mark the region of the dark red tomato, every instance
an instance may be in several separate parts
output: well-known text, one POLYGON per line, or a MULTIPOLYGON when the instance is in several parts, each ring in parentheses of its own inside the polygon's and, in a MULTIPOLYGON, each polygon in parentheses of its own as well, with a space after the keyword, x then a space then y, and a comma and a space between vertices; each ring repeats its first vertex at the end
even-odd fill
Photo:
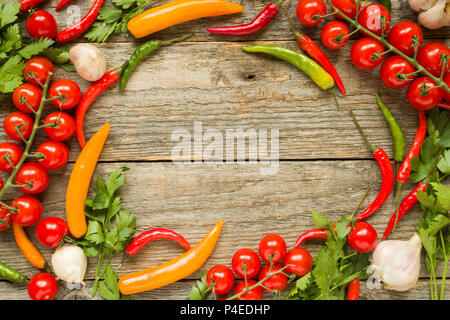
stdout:
POLYGON ((33 300, 52 300, 56 297, 58 290, 58 285, 57 281, 53 275, 46 273, 39 273, 31 278, 28 284, 28 291, 29 297, 33 300))
MULTIPOLYGON (((260 286, 258 286, 246 292, 240 296, 237 300, 262 300, 263 294, 263 292, 260 286)), ((253 286, 257 283, 255 280, 249 279, 247 281, 247 288, 245 280, 240 280, 242 281, 238 282, 235 288, 234 295, 238 294, 242 292, 248 288, 253 286)))
POLYGON ((367 253, 372 251, 377 247, 378 238, 376 230, 369 224, 365 222, 358 222, 350 232, 348 236, 347 240, 350 246, 356 251, 362 253, 367 253))
POLYGON ((415 67, 405 59, 402 56, 394 55, 385 60, 382 65, 380 69, 380 75, 381 79, 386 86, 396 89, 405 87, 413 80, 414 76, 409 76, 407 79, 409 80, 400 80, 397 76, 397 74, 401 73, 405 75, 413 73, 415 71, 415 67))
POLYGON ((11 216, 9 210, 2 206, 0 206, 0 231, 4 231, 4 230, 8 229, 12 222, 11 216))
POLYGON ((34 197, 26 195, 16 197, 10 206, 17 208, 17 212, 13 218, 14 222, 22 226, 29 226, 33 225, 38 222, 42 215, 42 205, 40 201, 34 197))
POLYGON ((8 172, 9 173, 13 171, 13 168, 6 158, 5 157, 8 153, 9 157, 8 155, 10 161, 14 166, 17 165, 21 158, 23 154, 23 152, 21 148, 16 144, 11 142, 2 142, 4 143, 0 143, 0 170, 4 172, 8 172))
MULTIPOLYGON (((386 34, 390 26, 391 21, 391 17, 389 12, 383 5, 377 4, 370 4, 363 8, 360 12, 358 16, 358 21, 360 25, 375 34, 381 36, 383 32, 386 34), (384 16, 384 23, 382 20, 381 16, 384 16)), ((363 31, 362 34, 367 35, 363 31)))
POLYGON ((296 10, 296 15, 300 23, 306 26, 312 26, 316 25, 321 22, 325 18, 318 18, 317 20, 315 16, 324 16, 327 12, 327 8, 323 0, 300 0, 297 5, 296 10))
POLYGON ((322 30, 321 35, 321 40, 324 46, 330 49, 334 50, 342 48, 349 40, 348 34, 349 36, 349 29, 346 24, 340 21, 332 21, 327 23, 322 30))
POLYGON ((68 235, 68 226, 66 222, 62 218, 56 217, 47 217, 40 220, 35 229, 36 234, 37 238, 41 244, 47 247, 56 247, 60 244, 64 237, 68 235))
POLYGON ((29 105, 34 111, 38 111, 42 97, 42 89, 36 85, 25 83, 16 88, 13 93, 13 102, 16 107, 21 111, 27 113, 32 113, 33 111, 29 109, 29 105), (26 102, 24 104, 23 98, 26 102))
POLYGON ((50 80, 53 76, 54 72, 54 67, 50 60, 44 57, 37 56, 33 57, 26 62, 23 71, 25 79, 29 82, 36 85, 44 85, 50 72, 50 80), (32 73, 36 79, 32 78, 31 75, 32 73))
POLYGON ((272 267, 268 265, 263 266, 260 271, 258 281, 261 281, 268 276, 270 277, 263 282, 262 283, 264 291, 271 292, 268 290, 277 290, 281 292, 286 288, 288 281, 288 277, 282 272, 275 274, 271 276, 270 275, 278 271, 283 268, 277 264, 273 264, 272 267))
MULTIPOLYGON (((450 89, 450 72, 448 72, 444 75, 443 80, 450 89)), ((450 103, 450 93, 446 92, 448 91, 443 90, 443 97, 446 101, 450 103)))
POLYGON ((26 21, 25 27, 29 35, 33 38, 37 39, 44 38, 48 38, 52 39, 56 37, 57 31, 57 24, 55 19, 52 14, 46 11, 42 10, 38 10, 32 14, 26 21))
POLYGON ((435 87, 437 84, 431 79, 427 77, 422 77, 414 80, 409 86, 407 90, 407 98, 410 104, 417 109, 424 111, 436 107, 438 103, 442 100, 444 90, 435 87))
POLYGON ((228 293, 233 287, 235 282, 234 275, 231 269, 224 265, 216 265, 209 270, 207 274, 207 283, 216 294, 221 295, 228 293), (214 282, 213 284, 212 286, 212 282, 214 282))
POLYGON ((3 179, 0 177, 0 191, 3 189, 4 185, 3 179))
MULTIPOLYGON (((347 16, 353 19, 356 15, 357 10, 356 8, 356 4, 354 0, 331 0, 331 4, 333 5, 343 13, 347 16)), ((335 17, 339 19, 344 19, 339 14, 335 14, 335 17)), ((359 0, 358 5, 358 10, 361 6, 361 4, 359 0)))
POLYGON ((266 262, 266 263, 270 263, 270 258, 274 264, 281 262, 283 260, 286 253, 286 244, 283 238, 276 234, 268 234, 262 238, 259 244, 259 254, 262 260, 266 262))
POLYGON ((51 100, 54 105, 59 108, 64 109, 70 109, 76 106, 80 102, 81 96, 81 92, 80 88, 77 83, 69 79, 61 79, 54 82, 51 86, 49 90, 49 98, 61 96, 64 98, 62 99, 57 99, 51 100))
POLYGON ((232 268, 236 275, 244 279, 244 261, 245 263, 246 271, 246 275, 247 279, 253 278, 253 277, 257 276, 260 269, 261 263, 259 258, 256 252, 247 248, 243 248, 245 249, 240 249, 233 255, 232 260, 232 268))
POLYGON ((412 38, 416 35, 419 48, 422 44, 423 40, 423 33, 420 27, 416 23, 409 21, 401 21, 393 26, 388 36, 388 42, 403 53, 411 57, 415 52, 412 38))
POLYGON ((45 158, 38 163, 45 168, 51 170, 55 170, 61 168, 66 165, 69 158, 69 151, 67 147, 64 143, 57 141, 49 140, 44 142, 37 148, 36 152, 43 154, 45 158))
POLYGON ((308 273, 312 269, 313 263, 311 254, 305 249, 300 247, 296 247, 287 252, 286 256, 284 260, 284 266, 293 265, 286 268, 287 272, 298 276, 302 276, 308 273))
POLYGON ((368 70, 376 68, 384 59, 384 55, 379 56, 381 57, 376 57, 375 54, 382 54, 384 51, 384 46, 378 41, 372 38, 366 37, 358 40, 354 43, 351 49, 350 53, 353 64, 358 68, 364 70, 368 70))
POLYGON ((16 184, 22 184, 26 186, 18 188, 25 193, 34 194, 40 193, 46 189, 48 185, 49 181, 49 176, 48 171, 36 162, 29 162, 22 165, 17 174, 15 179, 16 184))
MULTIPOLYGON (((438 77, 440 76, 443 68, 444 67, 441 62, 441 53, 450 57, 450 49, 445 45, 441 43, 434 42, 425 45, 420 48, 417 55, 417 61, 428 71, 435 76, 438 77)), ((449 71, 450 61, 448 61, 445 67, 445 72, 449 71)))
POLYGON ((44 127, 45 132, 50 139, 58 141, 65 141, 69 139, 74 135, 75 131, 75 122, 72 116, 66 113, 62 112, 53 112, 46 117, 44 121, 45 124, 50 124, 57 123, 57 127, 53 127, 49 126, 44 127))
POLYGON ((31 135, 33 128, 34 121, 29 115, 23 112, 19 111, 15 111, 7 115, 4 120, 3 125, 4 130, 7 136, 12 140, 19 141, 23 141, 23 138, 27 140, 31 135), (22 137, 19 134, 16 130, 20 130, 19 131, 22 137))

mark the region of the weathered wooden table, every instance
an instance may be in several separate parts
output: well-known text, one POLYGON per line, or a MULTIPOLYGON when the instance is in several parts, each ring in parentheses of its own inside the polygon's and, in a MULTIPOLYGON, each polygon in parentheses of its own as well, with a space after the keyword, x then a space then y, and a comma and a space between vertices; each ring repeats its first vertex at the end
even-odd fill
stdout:
MULTIPOLYGON (((338 52, 325 51, 340 72, 349 94, 339 98, 343 111, 338 112, 331 96, 318 88, 310 79, 289 64, 260 55, 245 54, 240 48, 244 44, 257 42, 284 46, 297 50, 297 45, 282 13, 264 32, 250 38, 234 39, 211 35, 204 28, 211 26, 230 25, 251 20, 268 2, 257 0, 235 0, 245 6, 246 12, 232 16, 204 19, 179 25, 153 35, 154 39, 168 39, 194 31, 195 36, 184 42, 167 47, 146 58, 131 77, 126 91, 121 94, 116 85, 99 98, 88 113, 85 127, 88 138, 107 121, 111 122, 112 129, 94 176, 104 175, 121 166, 128 166, 127 182, 121 191, 124 207, 137 215, 138 232, 153 227, 167 227, 179 231, 194 245, 221 219, 225 223, 218 245, 202 270, 217 264, 231 264, 231 257, 238 248, 257 248, 260 238, 267 233, 277 233, 283 236, 291 248, 300 233, 312 227, 311 211, 315 209, 334 219, 351 212, 368 186, 371 190, 363 205, 368 205, 378 191, 381 179, 377 165, 356 130, 347 110, 352 108, 372 141, 392 155, 392 144, 389 130, 375 102, 374 93, 379 91, 398 119, 405 132, 408 145, 412 142, 417 125, 417 114, 406 102, 404 90, 394 91, 383 86, 376 71, 364 72, 353 67, 349 58, 349 51, 353 40, 338 52), (261 168, 269 168, 267 163, 232 162, 226 158, 226 131, 239 129, 258 134, 267 130, 269 156, 271 144, 277 145, 271 130, 278 130, 279 162, 273 153, 274 174, 262 174, 261 168), (194 142, 200 127, 204 142, 203 148, 211 143, 207 133, 222 134, 223 161, 176 164, 172 162, 172 153, 179 142, 179 134, 191 135, 192 141, 190 158, 201 156, 201 145, 194 142)), ((69 142, 71 154, 68 167, 51 172, 51 184, 41 196, 45 216, 65 216, 65 191, 73 163, 80 151, 76 138, 69 142)), ((157 265, 184 252, 179 246, 169 241, 159 241, 152 244, 122 264, 120 258, 113 260, 113 267, 122 274, 157 265)), ((362 299, 429 299, 428 273, 422 263, 421 277, 415 289, 402 293, 371 289, 362 283, 362 299)), ((120 66, 139 43, 131 36, 122 34, 99 46, 106 54, 109 69, 120 66)), ((37 272, 24 258, 14 242, 12 231, 0 232, 0 260, 31 276, 37 272)), ((186 299, 194 282, 201 275, 199 270, 186 279, 160 289, 136 295, 134 299, 186 299)), ((417 205, 400 223, 391 239, 406 239, 411 236, 421 214, 417 205)), ((388 220, 394 211, 394 200, 392 195, 379 212, 369 219, 381 236, 388 220)), ((96 264, 95 259, 89 261, 85 290, 68 292, 60 289, 59 299, 88 298, 96 264)), ((14 285, 0 280, 0 299, 28 299, 26 285, 14 285)), ((394 0, 393 5, 393 22, 417 19, 406 1, 394 0)), ((426 41, 436 40, 449 44, 449 28, 425 33, 426 41)), ((65 10, 55 13, 56 0, 42 6, 54 14, 61 28, 67 25, 65 10)), ((75 74, 58 69, 56 78, 68 77, 77 81, 84 90, 89 85, 75 74)), ((52 252, 38 244, 32 227, 27 232, 48 260, 52 252)), ((301 28, 306 34, 319 41, 321 28, 301 28)), ((92 3, 88 0, 77 0, 72 3, 80 6, 82 15, 92 3)), ((12 105, 2 105, 1 118, 15 109, 12 105)), ((314 255, 320 243, 312 242, 306 246, 314 255)), ((254 153, 246 151, 244 159, 253 159, 254 153)), ((290 13, 294 13, 294 1, 289 1, 290 13)), ((450 284, 448 280, 446 298, 450 299, 450 284)), ((45 139, 42 132, 36 144, 45 139)), ((443 268, 438 268, 437 277, 441 276, 443 268)), ((7 139, 2 131, 0 140, 7 139)), ((47 106, 47 112, 53 111, 53 107, 47 106)), ((408 184, 405 189, 410 191, 412 184, 408 184)))

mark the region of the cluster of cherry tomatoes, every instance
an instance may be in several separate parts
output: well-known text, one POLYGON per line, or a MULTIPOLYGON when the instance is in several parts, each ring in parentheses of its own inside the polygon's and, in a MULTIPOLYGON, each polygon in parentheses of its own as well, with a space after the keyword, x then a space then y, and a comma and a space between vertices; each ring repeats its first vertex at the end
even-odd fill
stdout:
POLYGON ((247 248, 240 249, 236 251, 232 258, 231 265, 231 269, 225 265, 218 265, 214 266, 208 271, 206 279, 208 285, 216 295, 224 295, 231 291, 234 287, 234 294, 238 294, 257 284, 256 280, 261 281, 264 279, 261 286, 257 286, 243 293, 239 298, 241 300, 261 300, 263 296, 263 290, 269 292, 282 292, 286 287, 289 279, 288 274, 293 274, 297 276, 303 276, 311 270, 313 265, 311 254, 305 248, 294 248, 287 252, 286 244, 283 238, 276 234, 268 234, 262 238, 259 244, 259 255, 254 250, 247 248), (235 285, 235 275, 242 279, 235 285), (287 267, 281 272, 275 273, 283 268, 282 264, 287 267), (261 265, 261 260, 266 264, 261 265))
MULTIPOLYGON (((417 62, 435 77, 439 77, 444 74, 443 81, 450 87, 450 64, 443 65, 441 57, 446 56, 450 57, 450 49, 442 43, 433 42, 422 46, 423 38, 423 33, 421 29, 416 23, 409 21, 403 21, 396 24, 390 29, 391 19, 389 11, 382 4, 370 4, 361 8, 360 1, 358 9, 354 0, 331 0, 331 4, 351 19, 355 18, 358 11, 357 23, 379 37, 386 35, 388 43, 409 57, 416 55, 417 62)), ((387 51, 384 44, 361 31, 362 37, 353 44, 350 54, 352 62, 357 68, 364 70, 372 70, 382 63, 380 70, 380 77, 384 84, 390 88, 399 89, 407 86, 407 99, 412 106, 423 111, 436 107, 443 99, 450 103, 450 94, 438 87, 437 83, 427 76, 420 75, 415 79, 416 67, 403 57, 399 55, 393 55, 386 59, 387 51)), ((334 50, 344 47, 352 33, 339 14, 335 14, 336 20, 327 23, 322 29, 321 38, 323 45, 328 48, 334 50)), ((323 0, 299 0, 296 11, 299 22, 306 26, 313 26, 319 24, 327 13, 327 7, 323 0)))

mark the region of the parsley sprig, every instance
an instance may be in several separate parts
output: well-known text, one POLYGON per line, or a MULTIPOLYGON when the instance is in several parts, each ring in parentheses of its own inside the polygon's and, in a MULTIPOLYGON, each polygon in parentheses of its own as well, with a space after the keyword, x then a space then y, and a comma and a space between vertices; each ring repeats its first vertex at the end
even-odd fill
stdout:
POLYGON ((450 254, 450 221, 448 213, 450 209, 450 187, 442 183, 450 173, 450 121, 447 110, 440 111, 436 108, 427 113, 427 136, 423 144, 419 157, 412 159, 412 170, 411 179, 417 182, 422 181, 427 183, 427 192, 418 192, 417 197, 421 205, 423 211, 423 215, 420 219, 416 231, 421 240, 426 253, 426 265, 430 275, 430 294, 432 300, 444 299, 444 295, 447 271, 450 254), (435 271, 437 267, 442 261, 444 265, 440 291, 439 293, 435 271))
POLYGON ((119 34, 127 31, 127 24, 130 19, 144 11, 147 4, 153 0, 112 0, 113 5, 104 6, 99 10, 99 14, 96 21, 85 35, 88 40, 95 42, 105 42, 110 36, 119 34))

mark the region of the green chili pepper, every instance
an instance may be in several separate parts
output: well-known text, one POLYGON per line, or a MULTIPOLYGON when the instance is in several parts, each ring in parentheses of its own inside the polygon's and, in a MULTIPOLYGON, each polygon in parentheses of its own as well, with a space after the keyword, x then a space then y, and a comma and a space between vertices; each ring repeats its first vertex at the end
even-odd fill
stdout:
POLYGON ((23 274, 16 270, 1 262, 0 263, 0 278, 2 278, 11 282, 16 283, 22 283, 27 281, 27 280, 23 274))
POLYGON ((317 63, 302 53, 278 46, 266 45, 256 45, 252 46, 246 46, 242 47, 243 50, 250 53, 264 53, 273 56, 290 63, 298 68, 307 74, 318 86, 324 90, 331 89, 335 83, 331 75, 327 72, 317 63))
POLYGON ((127 62, 123 71, 121 75, 120 84, 120 91, 124 91, 127 82, 131 74, 136 68, 138 65, 147 55, 163 46, 167 45, 184 40, 193 35, 194 34, 190 34, 174 39, 165 41, 157 40, 151 40, 144 43, 138 46, 132 54, 127 62))
POLYGON ((406 152, 405 145, 405 138, 402 130, 400 126, 395 118, 389 109, 385 104, 381 98, 379 94, 376 94, 376 99, 377 103, 381 110, 384 117, 389 125, 392 137, 394 149, 394 161, 400 164, 403 160, 406 152))

